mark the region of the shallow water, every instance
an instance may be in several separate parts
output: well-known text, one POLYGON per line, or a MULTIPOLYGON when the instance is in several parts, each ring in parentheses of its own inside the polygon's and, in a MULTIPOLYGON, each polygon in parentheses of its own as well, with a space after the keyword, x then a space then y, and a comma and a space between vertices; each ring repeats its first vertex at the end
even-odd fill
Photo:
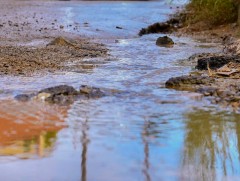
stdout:
POLYGON ((164 21, 173 10, 163 2, 64 2, 60 3, 47 3, 46 6, 53 6, 67 15, 61 18, 66 24, 74 22, 89 22, 79 33, 90 37, 107 45, 110 50, 111 57, 106 59, 105 63, 83 73, 79 72, 61 72, 52 74, 29 77, 0 77, 0 82, 4 87, 0 95, 0 128, 0 171, 1 169, 0 180, 63 181, 87 180, 92 181, 128 181, 181 180, 238 180, 240 172, 239 152, 240 129, 238 125, 239 115, 234 113, 224 112, 197 94, 166 89, 163 85, 169 77, 187 74, 192 67, 178 62, 195 53, 218 51, 216 47, 208 48, 209 43, 198 42, 189 38, 171 36, 176 43, 173 48, 163 48, 155 46, 155 40, 161 35, 148 35, 140 38, 135 36, 140 28, 160 20, 164 21), (77 88, 83 84, 92 85, 98 87, 123 90, 124 94, 109 96, 96 100, 90 100, 78 101, 68 107, 53 106, 35 102, 25 103, 19 103, 11 99, 15 94, 32 92, 40 89, 59 84, 65 84, 72 85, 77 88), (115 29, 119 25, 124 29, 115 29))

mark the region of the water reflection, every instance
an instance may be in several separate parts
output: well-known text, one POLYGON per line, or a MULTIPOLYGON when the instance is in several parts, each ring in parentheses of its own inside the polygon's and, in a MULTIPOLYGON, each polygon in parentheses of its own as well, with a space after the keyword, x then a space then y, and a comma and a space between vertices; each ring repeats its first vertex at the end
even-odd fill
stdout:
POLYGON ((39 135, 35 136, 32 138, 31 139, 14 141, 12 144, 8 145, 0 146, 0 155, 5 156, 16 156, 23 159, 30 158, 36 156, 41 157, 45 157, 49 155, 53 149, 53 147, 56 141, 56 137, 57 133, 52 131, 53 132, 44 132, 39 135))
POLYGON ((216 114, 206 111, 196 111, 186 115, 185 129, 186 129, 184 140, 184 152, 182 165, 183 171, 183 178, 190 177, 191 179, 210 180, 215 180, 221 178, 228 177, 233 175, 240 174, 239 150, 240 152, 240 127, 238 122, 240 117, 239 115, 233 115, 235 114, 228 115, 221 113, 216 114))
POLYGON ((148 137, 152 135, 152 131, 151 131, 153 127, 152 125, 155 125, 150 122, 151 121, 145 120, 144 127, 143 125, 142 139, 144 147, 144 162, 143 173, 145 177, 145 180, 147 181, 151 181, 151 179, 149 171, 150 167, 149 156, 149 151, 150 153, 149 146, 148 137))
POLYGON ((57 132, 65 127, 64 118, 67 114, 67 108, 48 105, 43 103, 38 103, 30 102, 26 103, 18 102, 11 100, 2 100, 0 103, 0 156, 12 156, 25 159, 35 157, 44 157, 49 155, 53 149, 57 138, 57 132))
POLYGON ((82 122, 82 131, 81 142, 82 146, 81 161, 81 181, 87 181, 87 155, 88 145, 89 141, 87 131, 89 129, 88 126, 88 119, 86 119, 86 120, 82 122))

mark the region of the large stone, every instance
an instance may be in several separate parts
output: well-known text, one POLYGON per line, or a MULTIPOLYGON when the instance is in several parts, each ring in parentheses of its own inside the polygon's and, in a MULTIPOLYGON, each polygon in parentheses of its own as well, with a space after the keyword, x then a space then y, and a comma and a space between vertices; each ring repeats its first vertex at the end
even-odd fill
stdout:
POLYGON ((71 86, 65 85, 61 85, 57 86, 44 89, 34 94, 29 94, 31 95, 25 94, 18 95, 14 98, 19 101, 28 101, 32 99, 39 101, 44 101, 50 103, 62 105, 68 105, 72 103, 76 100, 83 99, 89 99, 100 98, 107 95, 112 95, 114 92, 115 94, 114 90, 109 89, 104 90, 104 91, 98 88, 84 85, 81 86, 79 91, 78 91, 71 86))
POLYGON ((174 44, 173 40, 171 38, 167 36, 162 36, 164 37, 159 37, 156 42, 156 45, 164 47, 172 47, 174 44))
POLYGON ((79 94, 77 90, 75 90, 72 86, 64 85, 60 85, 58 86, 52 87, 39 91, 36 97, 38 99, 40 99, 50 103, 53 103, 63 105, 67 105, 73 103, 75 99, 76 99, 78 94, 79 94))
POLYGON ((230 62, 240 63, 240 56, 232 55, 220 55, 218 56, 213 56, 198 58, 197 63, 197 64, 196 68, 200 70, 207 70, 208 64, 209 66, 209 68, 214 70, 219 68, 230 62))
POLYGON ((57 86, 44 89, 38 92, 39 93, 48 93, 52 95, 77 95, 78 93, 78 91, 71 86, 65 85, 61 85, 57 86))
POLYGON ((170 78, 165 84, 167 88, 185 89, 194 89, 199 85, 208 85, 214 82, 214 79, 210 77, 202 76, 182 76, 178 77, 170 78))

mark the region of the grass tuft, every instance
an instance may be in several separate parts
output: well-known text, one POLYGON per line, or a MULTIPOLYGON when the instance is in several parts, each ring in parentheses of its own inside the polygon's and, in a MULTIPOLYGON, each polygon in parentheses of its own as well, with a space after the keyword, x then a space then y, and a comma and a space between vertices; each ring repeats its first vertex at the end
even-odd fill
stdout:
POLYGON ((194 23, 202 21, 209 25, 213 25, 214 26, 223 24, 232 23, 237 21, 237 6, 234 0, 190 0, 190 2, 187 6, 187 10, 191 12, 191 15, 187 18, 189 23, 194 23))

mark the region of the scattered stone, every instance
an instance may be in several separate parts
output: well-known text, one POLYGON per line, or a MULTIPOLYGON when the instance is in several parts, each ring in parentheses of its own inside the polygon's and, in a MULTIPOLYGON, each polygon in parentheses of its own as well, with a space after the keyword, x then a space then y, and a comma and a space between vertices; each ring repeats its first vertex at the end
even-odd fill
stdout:
POLYGON ((100 98, 107 95, 111 95, 115 93, 119 93, 119 91, 113 90, 107 90, 107 89, 104 91, 99 88, 89 86, 85 85, 80 86, 80 90, 78 91, 71 86, 65 85, 60 85, 58 86, 52 87, 41 90, 37 93, 28 95, 29 94, 21 94, 16 96, 15 99, 19 101, 30 101, 31 99, 39 101, 43 101, 54 104, 63 105, 67 105, 72 104, 75 100, 82 99, 93 99, 100 98))
POLYGON ((201 94, 204 96, 210 96, 209 99, 213 104, 219 104, 224 107, 232 107, 234 111, 240 111, 240 85, 239 81, 240 75, 239 76, 240 69, 240 65, 239 56, 235 55, 211 54, 204 54, 200 55, 195 55, 189 58, 190 61, 193 61, 198 64, 197 67, 202 70, 200 75, 193 75, 170 78, 166 83, 166 88, 173 88, 177 90, 182 90, 196 92, 201 94), (212 73, 210 76, 204 76, 210 69, 212 73))
POLYGON ((173 47, 174 43, 172 39, 171 38, 167 36, 162 36, 164 37, 159 37, 156 42, 156 45, 163 47, 173 47))

